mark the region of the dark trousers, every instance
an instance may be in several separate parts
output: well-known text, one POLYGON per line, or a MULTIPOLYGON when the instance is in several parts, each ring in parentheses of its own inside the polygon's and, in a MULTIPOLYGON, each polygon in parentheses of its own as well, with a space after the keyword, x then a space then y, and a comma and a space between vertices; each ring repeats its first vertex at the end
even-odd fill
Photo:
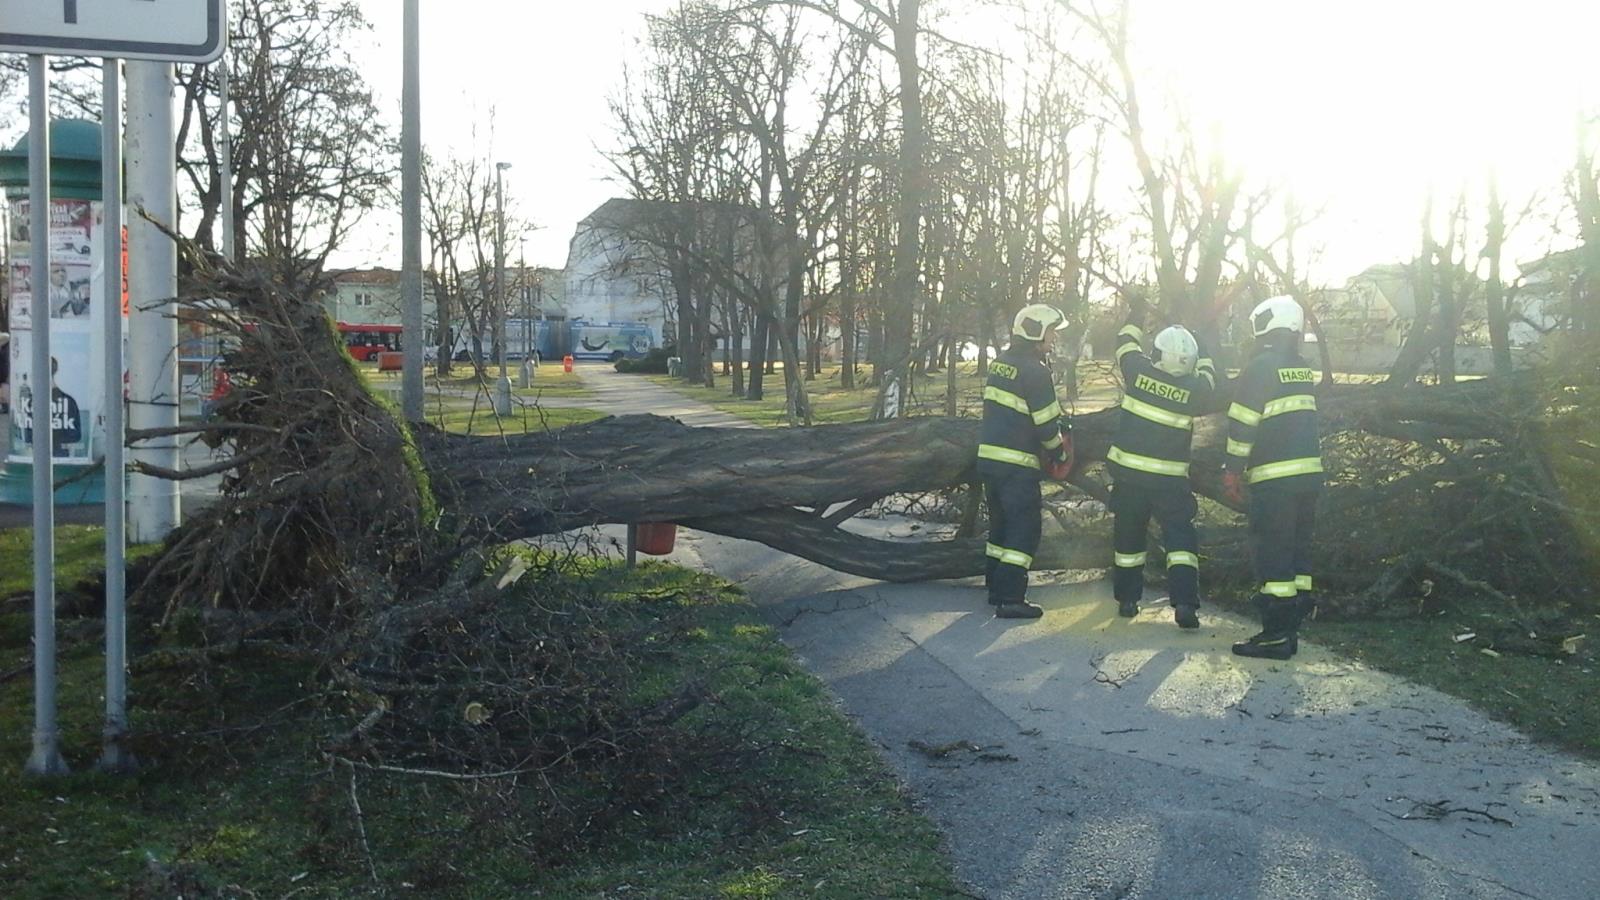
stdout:
POLYGON ((1040 541, 1041 529, 1041 491, 1038 476, 1030 470, 1019 470, 1018 474, 985 476, 984 487, 990 521, 990 529, 986 555, 986 582, 989 602, 996 605, 1023 602, 1027 591, 1029 570, 1040 541))
POLYGON ((1310 610, 1313 595, 1312 556, 1316 510, 1319 494, 1315 491, 1280 491, 1269 486, 1252 489, 1249 498, 1249 533, 1253 566, 1257 584, 1256 602, 1265 619, 1269 611, 1295 610, 1294 621, 1298 622, 1300 613, 1310 610))
POLYGON ((1113 517, 1113 583, 1114 595, 1119 603, 1135 602, 1142 596, 1147 548, 1147 527, 1152 516, 1160 524, 1165 547, 1169 593, 1174 606, 1198 606, 1198 540, 1193 520, 1197 511, 1196 501, 1185 479, 1171 479, 1172 484, 1148 484, 1131 480, 1114 482, 1111 498, 1113 517))

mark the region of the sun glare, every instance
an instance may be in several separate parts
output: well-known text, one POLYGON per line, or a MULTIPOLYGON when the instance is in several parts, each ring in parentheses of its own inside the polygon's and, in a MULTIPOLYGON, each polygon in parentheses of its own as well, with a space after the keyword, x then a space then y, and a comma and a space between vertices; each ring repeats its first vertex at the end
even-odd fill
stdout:
POLYGON ((1515 205, 1536 190, 1555 190, 1573 157, 1577 114, 1596 97, 1585 89, 1594 77, 1586 44, 1600 26, 1600 5, 1561 2, 1492 2, 1253 0, 1201 3, 1178 0, 1134 0, 1134 58, 1202 134, 1218 134, 1225 155, 1252 176, 1282 183, 1307 205, 1329 204, 1334 219, 1366 224, 1361 237, 1374 240, 1391 231, 1410 236, 1429 188, 1444 196, 1465 188, 1480 196, 1490 171, 1496 172, 1507 200, 1515 205))

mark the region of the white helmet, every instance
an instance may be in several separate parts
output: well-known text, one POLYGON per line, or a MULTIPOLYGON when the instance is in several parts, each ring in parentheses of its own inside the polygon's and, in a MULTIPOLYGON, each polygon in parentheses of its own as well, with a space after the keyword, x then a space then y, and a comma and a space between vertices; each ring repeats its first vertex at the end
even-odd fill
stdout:
POLYGON ((1013 336, 1032 341, 1042 341, 1048 331, 1058 331, 1067 327, 1066 317, 1058 308, 1045 304, 1030 304, 1019 310, 1014 319, 1012 331, 1013 336))
POLYGON ((1176 377, 1185 377, 1195 372, 1199 351, 1197 340, 1183 325, 1172 325, 1162 330, 1156 337, 1153 343, 1153 363, 1160 370, 1176 377))
POLYGON ((1263 301, 1255 307, 1251 314, 1251 322, 1253 333, 1257 338, 1277 329, 1285 329, 1297 333, 1304 332, 1304 312, 1301 306, 1292 296, 1280 295, 1263 301))

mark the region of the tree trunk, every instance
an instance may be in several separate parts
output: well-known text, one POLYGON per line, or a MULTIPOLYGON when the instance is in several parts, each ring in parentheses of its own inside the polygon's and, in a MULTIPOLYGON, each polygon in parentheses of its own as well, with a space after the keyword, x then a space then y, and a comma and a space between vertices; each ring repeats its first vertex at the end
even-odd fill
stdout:
POLYGON ((766 366, 769 333, 771 329, 771 318, 765 314, 757 311, 751 340, 749 374, 749 381, 745 396, 752 400, 764 400, 763 384, 766 366))
POLYGON ((1494 365, 1495 375, 1508 376, 1512 373, 1512 360, 1509 339, 1509 321, 1506 292, 1501 269, 1505 232, 1504 207, 1499 198, 1497 178, 1491 173, 1489 181, 1488 217, 1486 243, 1483 252, 1489 263, 1489 272, 1486 287, 1486 314, 1494 365))

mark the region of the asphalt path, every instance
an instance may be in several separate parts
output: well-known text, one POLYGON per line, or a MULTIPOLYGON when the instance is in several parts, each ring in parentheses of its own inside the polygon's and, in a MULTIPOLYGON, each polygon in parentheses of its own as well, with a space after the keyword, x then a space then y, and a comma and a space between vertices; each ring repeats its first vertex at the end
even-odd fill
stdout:
MULTIPOLYGON (((1047 611, 1037 622, 993 619, 976 581, 888 585, 844 575, 753 543, 681 530, 675 561, 716 572, 742 586, 808 668, 828 684, 945 835, 956 872, 974 895, 991 898, 1460 898, 1595 898, 1600 892, 1600 767, 1543 746, 1442 693, 1353 663, 1307 641, 1292 663, 1238 659, 1227 646, 1255 629, 1239 617, 1204 608, 1200 630, 1179 631, 1162 599, 1150 595, 1136 619, 1120 619, 1102 573, 1036 573, 1030 597, 1047 611)), ((607 371, 584 372, 609 413, 694 414, 719 425, 722 416, 668 389, 607 371)), ((882 536, 912 539, 908 523, 889 518, 854 525, 882 536)))

